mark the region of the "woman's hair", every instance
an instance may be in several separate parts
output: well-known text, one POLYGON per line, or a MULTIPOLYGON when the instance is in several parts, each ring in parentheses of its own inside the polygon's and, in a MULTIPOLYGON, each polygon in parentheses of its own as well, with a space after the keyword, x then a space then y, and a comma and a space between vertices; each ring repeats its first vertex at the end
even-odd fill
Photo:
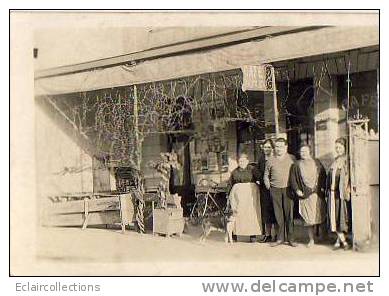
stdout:
POLYGON ((238 157, 238 159, 243 158, 249 159, 248 154, 244 152, 242 153, 240 153, 238 157))
POLYGON ((300 150, 305 147, 307 147, 311 152, 311 148, 310 145, 309 145, 305 143, 304 143, 299 146, 299 150, 300 150))
POLYGON ((275 142, 278 143, 284 143, 284 145, 288 145, 287 140, 284 138, 280 137, 276 139, 275 142))
POLYGON ((345 150, 347 147, 347 140, 343 137, 339 137, 341 138, 336 139, 335 143, 338 143, 344 146, 345 150))
POLYGON ((263 146, 268 143, 271 145, 272 149, 276 148, 275 147, 274 143, 272 139, 268 139, 263 142, 263 146))

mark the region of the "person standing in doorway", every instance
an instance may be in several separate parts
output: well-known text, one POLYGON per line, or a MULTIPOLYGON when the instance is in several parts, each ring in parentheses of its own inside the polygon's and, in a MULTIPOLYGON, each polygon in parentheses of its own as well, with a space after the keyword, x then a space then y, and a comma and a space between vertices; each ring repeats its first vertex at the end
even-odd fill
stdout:
POLYGON ((175 194, 182 195, 182 183, 181 172, 182 168, 179 162, 178 161, 178 157, 175 151, 173 150, 171 151, 169 155, 170 173, 169 185, 169 189, 171 194, 175 194))
POLYGON ((297 246, 293 239, 293 207, 294 203, 289 190, 289 178, 291 166, 294 164, 295 158, 294 156, 287 153, 287 141, 283 138, 277 138, 275 142, 275 156, 269 159, 265 166, 264 181, 266 187, 270 192, 272 199, 275 215, 279 229, 277 236, 277 241, 270 246, 277 246, 287 242, 290 246, 295 247, 297 246))
POLYGON ((273 205, 269 190, 266 187, 264 183, 264 177, 266 162, 273 156, 274 152, 274 144, 271 139, 267 139, 264 143, 262 149, 263 149, 263 153, 259 159, 258 166, 258 180, 257 182, 260 188, 261 210, 264 235, 259 242, 264 243, 274 241, 276 236, 277 230, 277 222, 275 217, 273 205), (271 232, 274 224, 274 230, 275 232, 273 238, 271 232))

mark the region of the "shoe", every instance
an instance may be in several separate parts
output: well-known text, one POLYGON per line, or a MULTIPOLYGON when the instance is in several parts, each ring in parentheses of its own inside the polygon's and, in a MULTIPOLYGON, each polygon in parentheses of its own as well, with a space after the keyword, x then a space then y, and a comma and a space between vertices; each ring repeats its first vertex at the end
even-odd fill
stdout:
POLYGON ((315 243, 314 240, 310 240, 307 245, 307 248, 309 248, 313 247, 315 243))
POLYGON ((262 237, 259 241, 259 243, 263 243, 272 242, 272 237, 270 235, 266 235, 262 237))
POLYGON ((298 245, 298 244, 292 241, 290 241, 288 242, 289 246, 293 247, 297 247, 298 245))
POLYGON ((333 246, 333 250, 338 250, 341 246, 340 241, 338 238, 333 246))
POLYGON ((271 247, 275 247, 283 244, 283 241, 279 240, 277 240, 277 241, 270 244, 271 247))
POLYGON ((346 241, 344 242, 343 243, 343 248, 344 250, 348 250, 352 248, 351 247, 346 241))

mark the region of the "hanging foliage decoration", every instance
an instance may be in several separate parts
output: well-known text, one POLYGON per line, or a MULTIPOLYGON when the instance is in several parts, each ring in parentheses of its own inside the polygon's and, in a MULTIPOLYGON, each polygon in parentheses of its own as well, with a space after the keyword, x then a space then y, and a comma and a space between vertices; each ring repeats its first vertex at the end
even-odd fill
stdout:
POLYGON ((192 130, 198 137, 209 133, 209 125, 218 125, 222 126, 231 121, 245 121, 257 126, 264 126, 264 122, 256 119, 254 112, 250 110, 247 94, 241 91, 242 77, 241 72, 226 73, 206 74, 169 81, 155 82, 137 86, 137 92, 138 112, 137 125, 135 129, 134 102, 134 86, 128 86, 102 90, 39 98, 38 99, 55 109, 55 116, 65 118, 67 130, 72 132, 96 158, 104 160, 107 166, 128 166, 140 169, 141 149, 136 143, 135 131, 138 133, 138 140, 141 144, 147 135, 158 133, 178 133, 192 130))

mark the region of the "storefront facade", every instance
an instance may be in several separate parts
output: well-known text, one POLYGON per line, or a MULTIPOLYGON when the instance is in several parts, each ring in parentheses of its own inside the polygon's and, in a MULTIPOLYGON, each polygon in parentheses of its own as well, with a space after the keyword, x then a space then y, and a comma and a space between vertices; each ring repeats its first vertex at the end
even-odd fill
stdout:
MULTIPOLYGON (((307 143, 312 146, 315 157, 319 158, 327 168, 333 159, 333 143, 337 137, 347 135, 345 104, 349 107, 349 118, 356 114, 366 115, 370 119, 369 126, 372 138, 371 149, 376 150, 379 129, 378 106, 378 81, 379 63, 378 32, 373 28, 348 28, 336 27, 293 31, 285 30, 284 34, 257 42, 242 42, 236 45, 229 45, 221 48, 197 52, 201 48, 191 49, 195 52, 188 55, 160 58, 131 65, 114 66, 92 71, 85 70, 61 75, 38 73, 36 80, 36 100, 65 97, 75 95, 70 101, 100 92, 100 98, 118 98, 118 94, 136 84, 142 97, 142 86, 159 85, 177 83, 174 99, 176 104, 178 99, 207 102, 207 116, 203 116, 203 107, 191 108, 190 121, 187 125, 153 132, 143 139, 141 168, 150 188, 154 188, 158 181, 158 175, 147 166, 148 161, 157 159, 161 152, 176 150, 182 167, 182 184, 185 193, 184 202, 189 204, 193 198, 193 187, 202 179, 209 179, 219 183, 227 182, 231 171, 235 168, 237 155, 242 152, 247 152, 252 163, 257 161, 263 139, 276 137, 276 121, 279 128, 279 135, 288 139, 290 153, 296 154, 300 144, 307 143), (275 118, 273 92, 241 91, 241 66, 259 63, 272 64, 276 72, 278 118, 275 118), (238 115, 225 109, 226 102, 234 102, 235 110, 239 110, 242 99, 254 121, 247 121, 244 112, 238 115), (230 85, 225 80, 226 74, 236 78, 235 83, 230 85), (190 87, 182 87, 181 81, 195 83, 190 87), (316 47, 306 50, 315 41, 316 47), (194 82, 199 76, 201 83, 194 82)), ((81 159, 85 167, 81 172, 68 170, 61 174, 46 177, 56 183, 63 183, 63 179, 71 177, 80 180, 79 191, 92 191, 116 190, 112 169, 121 165, 94 153, 93 147, 82 144, 88 141, 82 135, 75 138, 64 133, 79 151, 73 167, 80 166, 81 159)), ((75 124, 75 131, 79 131, 79 124, 59 107, 53 104, 56 113, 67 117, 64 131, 75 124)), ((38 108, 37 130, 42 131, 48 113, 38 108)), ((47 141, 48 134, 43 134, 37 142, 44 146, 47 141)), ((372 180, 376 193, 378 180, 372 180)), ((53 149, 66 150, 66 148, 53 146, 53 149)), ((121 147, 108 147, 114 152, 121 147)), ((57 164, 59 173, 64 164, 57 164)), ((56 187, 53 191, 69 190, 56 187)), ((121 98, 132 98, 132 93, 121 98)), ((55 126, 51 132, 55 135, 55 126)), ((178 121, 185 121, 182 116, 178 121)))

